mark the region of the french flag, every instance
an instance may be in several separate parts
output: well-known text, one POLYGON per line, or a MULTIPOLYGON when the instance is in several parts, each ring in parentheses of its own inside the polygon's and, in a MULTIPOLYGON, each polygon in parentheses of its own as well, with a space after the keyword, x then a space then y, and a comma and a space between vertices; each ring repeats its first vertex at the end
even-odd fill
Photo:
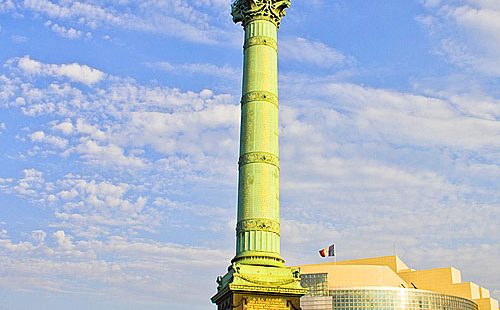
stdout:
POLYGON ((334 244, 333 244, 329 246, 320 250, 319 251, 320 256, 323 257, 331 256, 335 256, 335 248, 334 244))

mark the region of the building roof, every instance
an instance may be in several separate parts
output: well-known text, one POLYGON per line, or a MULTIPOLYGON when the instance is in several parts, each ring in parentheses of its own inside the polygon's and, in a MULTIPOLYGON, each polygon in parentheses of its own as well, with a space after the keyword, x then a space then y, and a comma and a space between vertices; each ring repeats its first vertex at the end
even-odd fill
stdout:
POLYGON ((334 289, 352 287, 399 287, 420 289, 465 298, 473 301, 479 306, 479 310, 499 310, 498 300, 491 298, 489 290, 474 283, 470 282, 462 282, 460 270, 452 267, 436 268, 425 270, 417 270, 409 268, 398 256, 381 256, 383 257, 366 258, 351 260, 304 265, 300 266, 302 274, 311 274, 324 273, 328 274, 328 289, 334 289))

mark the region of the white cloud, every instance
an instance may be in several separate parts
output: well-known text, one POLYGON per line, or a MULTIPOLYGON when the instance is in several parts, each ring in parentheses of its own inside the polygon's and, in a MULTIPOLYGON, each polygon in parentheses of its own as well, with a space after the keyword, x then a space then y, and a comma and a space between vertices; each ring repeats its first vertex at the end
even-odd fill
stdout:
MULTIPOLYGON (((102 141, 106 140, 107 136, 105 132, 101 131, 97 126, 93 125, 89 125, 84 119, 80 118, 79 117, 76 121, 76 125, 74 127, 74 131, 78 133, 79 134, 89 136, 89 137, 98 141, 102 141)), ((64 125, 67 126, 69 125, 64 125)))
POLYGON ((228 10, 230 6, 231 2, 231 0, 201 0, 197 1, 194 1, 193 5, 201 6, 201 5, 209 7, 214 7, 222 8, 228 10))
POLYGON ((81 65, 76 63, 59 65, 53 64, 45 64, 32 59, 28 55, 18 59, 17 66, 26 73, 32 75, 47 75, 57 77, 65 77, 70 79, 70 80, 90 85, 100 82, 101 80, 105 78, 105 74, 98 70, 85 65, 81 65))
POLYGON ((70 150, 80 154, 82 157, 92 163, 99 165, 123 167, 140 168, 145 167, 145 163, 143 159, 137 158, 131 154, 127 156, 122 148, 116 145, 110 144, 99 144, 98 142, 91 140, 84 140, 84 141, 72 149, 70 150))
POLYGON ((9 178, 0 178, 0 191, 8 191, 8 190, 11 186, 11 185, 14 180, 15 179, 9 178))
MULTIPOLYGON (((191 111, 171 113, 147 112, 134 112, 129 115, 129 119, 117 133, 117 138, 121 141, 136 147, 141 147, 147 145, 151 145, 158 151, 167 154, 178 152, 182 152, 191 155, 203 154, 215 152, 216 142, 214 145, 215 140, 221 138, 219 135, 213 136, 220 130, 227 130, 227 128, 236 128, 237 124, 238 106, 228 105, 213 105, 199 111, 191 111), (197 141, 198 139, 200 143, 193 145, 192 141, 197 141)), ((224 139, 218 143, 235 143, 224 139)))
POLYGON ((42 172, 32 168, 33 169, 27 169, 23 170, 23 176, 18 182, 12 189, 14 193, 24 196, 36 198, 42 198, 44 191, 44 187, 45 181, 42 172))
POLYGON ((32 142, 37 142, 46 143, 54 146, 61 149, 65 148, 67 146, 68 142, 67 140, 59 137, 45 134, 43 131, 36 131, 30 135, 30 138, 32 142))
POLYGON ((299 37, 295 38, 286 38, 280 41, 280 57, 302 63, 309 63, 321 67, 331 67, 337 65, 344 65, 350 62, 349 58, 333 48, 332 48, 321 42, 308 40, 304 38, 299 37))
POLYGON ((32 251, 35 247, 30 242, 26 242, 12 243, 12 241, 7 239, 0 239, 0 248, 4 248, 10 251, 14 252, 18 252, 22 253, 32 251))
POLYGON ((87 38, 91 38, 92 36, 90 32, 88 32, 84 33, 84 32, 71 27, 69 28, 64 27, 57 24, 49 20, 43 24, 48 27, 54 32, 60 36, 65 38, 72 39, 76 39, 80 38, 84 36, 87 38))
POLYGON ((6 123, 0 123, 0 134, 2 134, 2 131, 6 130, 7 128, 5 124, 6 123))
POLYGON ((13 1, 11 0, 2 0, 0 3, 0 13, 6 12, 11 10, 15 8, 15 5, 13 1))
POLYGON ((199 3, 192 4, 188 2, 176 1, 150 1, 140 2, 134 1, 113 3, 79 2, 70 2, 54 3, 47 0, 27 0, 21 5, 23 9, 41 14, 50 19, 77 22, 91 29, 111 27, 118 27, 124 29, 157 33, 180 38, 184 40, 193 41, 201 43, 213 44, 217 42, 234 41, 234 36, 219 27, 212 16, 195 8, 199 3))
POLYGON ((39 245, 43 244, 47 235, 43 230, 36 230, 31 232, 31 238, 39 245))
POLYGON ((424 3, 430 12, 428 16, 421 16, 417 19, 429 30, 431 37, 435 39, 438 45, 437 51, 444 56, 449 61, 465 68, 470 68, 487 75, 497 76, 500 75, 500 64, 498 61, 500 54, 500 8, 496 2, 492 1, 469 1, 462 0, 449 4, 443 3, 440 1, 428 1, 424 3))
POLYGON ((52 125, 52 129, 62 132, 65 135, 70 135, 74 130, 73 124, 69 121, 65 121, 60 123, 52 125))
MULTIPOLYGON (((111 237, 103 241, 87 241, 69 240, 65 231, 57 231, 54 235, 58 243, 56 247, 51 248, 45 245, 42 250, 37 251, 27 243, 13 244, 9 241, 0 240, 0 261, 5 271, 0 286, 12 289, 33 289, 59 293, 67 293, 76 292, 94 297, 101 295, 126 300, 128 305, 147 305, 151 302, 157 306, 159 302, 169 308, 183 309, 176 307, 178 300, 194 299, 189 292, 191 288, 199 291, 210 291, 215 289, 214 279, 217 275, 212 269, 223 270, 227 267, 226 258, 230 256, 230 252, 216 250, 205 247, 195 247, 169 243, 149 242, 142 240, 131 240, 120 237, 111 237), (58 259, 67 252, 81 253, 71 259, 58 259), (195 276, 199 277, 197 283, 188 283, 182 280, 187 276, 195 276), (172 297, 165 301, 165 294, 172 297)), ((206 296, 195 297, 196 303, 204 304, 206 296)))
MULTIPOLYGON (((323 82, 319 79, 312 82, 306 82, 300 81, 296 84, 287 85, 292 89, 298 89, 305 90, 301 97, 294 100, 294 104, 304 108, 312 109, 311 113, 319 113, 314 117, 324 119, 326 130, 338 133, 331 141, 338 141, 353 135, 364 141, 388 141, 392 143, 417 145, 426 147, 433 146, 448 146, 459 149, 471 149, 499 147, 500 123, 494 119, 499 115, 490 115, 488 120, 482 115, 478 117, 479 102, 476 96, 468 97, 462 96, 445 97, 441 99, 388 90, 368 88, 353 84, 346 84, 331 82, 323 82), (462 111, 456 108, 459 101, 462 111)), ((485 113, 495 113, 496 100, 487 97, 482 99, 481 105, 486 108, 485 113)), ((316 135, 307 129, 306 134, 316 135)))
MULTIPOLYGON (((56 115, 64 117, 64 121, 52 121, 49 125, 53 133, 37 130, 31 134, 32 141, 45 143, 45 147, 64 147, 63 158, 75 155, 92 165, 111 168, 117 171, 122 168, 139 169, 153 168, 152 162, 145 160, 146 155, 142 149, 151 147, 154 152, 159 152, 163 158, 158 158, 156 169, 167 169, 173 173, 181 173, 196 177, 211 175, 217 171, 226 175, 228 170, 222 166, 212 165, 206 167, 209 162, 223 163, 230 159, 231 150, 237 150, 237 135, 239 107, 230 95, 215 95, 213 91, 206 89, 196 92, 182 92, 177 89, 158 87, 146 87, 129 80, 113 77, 109 77, 109 84, 102 88, 95 87, 83 91, 71 84, 52 81, 46 88, 37 88, 32 83, 21 81, 28 79, 21 75, 21 80, 5 80, 0 87, 9 87, 2 101, 5 105, 20 109, 26 115, 32 116, 45 115, 56 115), (189 163, 181 172, 174 167, 182 162, 189 163), (194 139, 201 143, 193 144, 194 139), (179 155, 182 159, 174 159, 179 155)), ((38 77, 37 73, 43 70, 45 64, 27 59, 24 69, 38 77)))
POLYGON ((54 3, 47 0, 28 0, 23 3, 24 8, 33 10, 33 11, 46 14, 49 16, 59 18, 88 18, 88 20, 83 19, 88 25, 93 25, 98 21, 118 23, 120 19, 109 12, 108 12, 103 8, 99 6, 85 3, 83 2, 78 2, 63 4, 54 3))
POLYGON ((150 231, 157 228, 161 220, 161 215, 157 210, 150 207, 147 199, 143 196, 136 196, 132 194, 139 189, 125 183, 115 184, 108 182, 97 182, 94 180, 89 181, 79 178, 68 176, 66 178, 57 182, 57 187, 55 195, 61 199, 63 204, 55 211, 55 217, 62 223, 62 227, 70 227, 74 231, 84 235, 93 234, 97 232, 101 234, 109 234, 110 231, 134 231, 141 230, 150 231))
POLYGON ((200 74, 219 77, 229 79, 239 79, 241 74, 240 72, 241 71, 227 65, 223 66, 218 66, 213 64, 207 63, 174 64, 167 62, 158 62, 156 63, 148 63, 146 64, 148 67, 160 69, 169 72, 180 74, 200 74))
POLYGON ((160 197, 155 200, 153 204, 156 206, 168 209, 169 211, 176 212, 188 211, 191 214, 204 217, 211 218, 213 222, 217 221, 213 218, 229 218, 231 211, 227 209, 218 207, 209 207, 201 205, 194 205, 187 203, 181 203, 171 200, 167 198, 160 197))
POLYGON ((72 240, 73 238, 70 236, 66 235, 64 231, 60 230, 58 231, 57 231, 53 234, 55 238, 59 248, 60 249, 64 251, 72 251, 74 247, 72 240))
MULTIPOLYGON (((458 25, 475 30, 480 34, 488 36, 492 35, 492 38, 498 38, 498 32, 500 29, 500 7, 488 7, 480 4, 476 7, 462 6, 454 8, 451 12, 454 19, 458 25)), ((499 44, 496 42, 491 42, 494 44, 499 44)))
POLYGON ((423 0, 422 2, 426 7, 431 8, 439 6, 441 4, 442 0, 423 0))
MULTIPOLYGON (((61 179, 51 182, 46 181, 42 172, 35 169, 26 169, 19 180, 0 179, 0 190, 6 193, 12 193, 36 202, 36 206, 44 206, 53 211, 55 222, 51 225, 60 229, 54 235, 61 247, 69 248, 68 243, 71 239, 65 231, 70 228, 75 235, 90 237, 98 235, 104 236, 113 233, 123 233, 134 234, 139 231, 153 232, 158 227, 162 220, 162 213, 151 206, 146 195, 140 195, 141 191, 145 191, 144 185, 137 185, 91 180, 70 174, 61 179)), ((45 238, 45 231, 32 231, 32 239, 41 244, 45 238)))

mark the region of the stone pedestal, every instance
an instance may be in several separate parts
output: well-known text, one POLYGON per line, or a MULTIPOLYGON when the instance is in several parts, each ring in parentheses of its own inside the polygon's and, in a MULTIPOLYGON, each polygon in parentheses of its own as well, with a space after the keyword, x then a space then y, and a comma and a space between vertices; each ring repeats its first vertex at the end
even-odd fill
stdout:
POLYGON ((217 310, 300 310, 300 297, 295 295, 278 294, 278 295, 271 294, 244 292, 229 292, 227 295, 222 297, 217 304, 217 310))
POLYGON ((235 263, 230 266, 227 274, 223 277, 217 278, 218 288, 218 293, 212 298, 212 302, 217 304, 218 310, 300 310, 300 297, 307 292, 300 285, 299 270, 285 267, 255 266, 235 263))

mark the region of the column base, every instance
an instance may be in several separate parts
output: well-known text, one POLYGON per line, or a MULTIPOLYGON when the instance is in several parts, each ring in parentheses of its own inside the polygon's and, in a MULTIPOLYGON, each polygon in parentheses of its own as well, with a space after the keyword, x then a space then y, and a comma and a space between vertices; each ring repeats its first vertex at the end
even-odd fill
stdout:
POLYGON ((246 251, 237 255, 232 259, 231 263, 235 264, 236 263, 243 265, 253 265, 264 266, 281 267, 285 267, 285 263, 284 259, 279 256, 278 254, 270 252, 252 251, 246 251))
POLYGON ((216 304, 219 310, 300 310, 300 297, 307 293, 307 289, 302 288, 300 285, 299 269, 294 269, 286 267, 256 266, 233 263, 229 268, 228 273, 224 276, 217 279, 219 285, 217 294, 210 299, 216 304))

